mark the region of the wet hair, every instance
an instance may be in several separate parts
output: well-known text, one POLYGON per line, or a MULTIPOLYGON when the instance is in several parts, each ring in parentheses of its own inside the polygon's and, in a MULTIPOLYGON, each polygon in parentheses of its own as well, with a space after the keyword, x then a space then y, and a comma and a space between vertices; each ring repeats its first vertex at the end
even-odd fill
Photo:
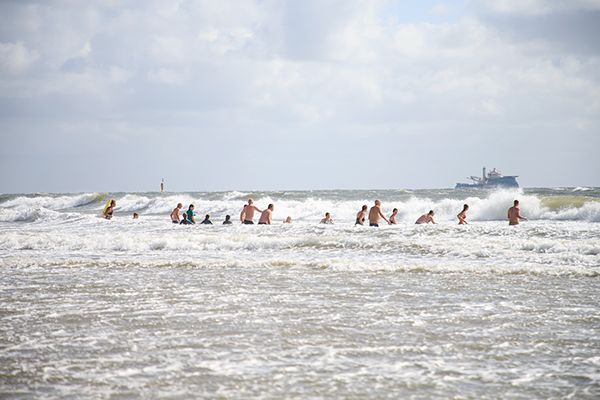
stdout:
POLYGON ((177 206, 177 208, 179 208, 183 207, 183 204, 182 203, 178 203, 177 206))
POLYGON ((331 213, 327 212, 325 214, 326 217, 330 216, 330 214, 331 213))
POLYGON ((207 221, 210 217, 210 215, 208 214, 207 215, 206 213, 205 218, 207 221))
POLYGON ((519 204, 519 200, 514 200, 514 204, 515 206, 519 204))
POLYGON ((183 213, 182 216, 184 220, 187 220, 187 213, 183 213))
POLYGON ((369 207, 367 205, 363 205, 362 208, 362 210, 365 210, 369 207))
POLYGON ((252 204, 253 203, 253 199, 251 198, 248 199, 248 204, 252 204))
POLYGON ((134 211, 133 216, 134 219, 139 217, 139 214, 135 212, 134 211))
POLYGON ((435 214, 434 213, 433 209, 432 211, 431 209, 428 214, 431 215, 435 214))
POLYGON ((397 212, 398 210, 399 209, 395 208, 394 207, 393 212, 397 212))
POLYGON ((230 220, 231 216, 230 218, 230 215, 226 215, 225 218, 225 220, 230 220))
POLYGON ((192 204, 190 204, 188 208, 189 209, 194 208, 194 205, 192 204))
POLYGON ((468 204, 464 204, 463 209, 463 211, 469 208, 468 204))
POLYGON ((269 204, 267 208, 270 209, 271 209, 275 206, 273 204, 269 204))

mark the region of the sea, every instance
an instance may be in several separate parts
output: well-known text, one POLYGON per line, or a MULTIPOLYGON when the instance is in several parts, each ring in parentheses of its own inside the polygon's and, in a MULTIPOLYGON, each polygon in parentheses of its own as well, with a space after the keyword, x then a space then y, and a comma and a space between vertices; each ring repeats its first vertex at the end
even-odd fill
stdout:
POLYGON ((470 190, 361 190, 220 192, 0 194, 0 398, 15 399, 454 399, 600 399, 600 188, 578 187, 484 191, 470 190), (356 214, 364 203, 370 207, 378 198, 387 217, 398 207, 398 225, 354 226, 356 214), (250 196, 260 209, 274 203, 273 225, 241 225, 239 213, 250 196), (172 225, 169 215, 178 202, 195 205, 197 221, 209 214, 214 225, 172 225), (514 199, 520 200, 521 214, 529 218, 517 226, 508 226, 506 214, 514 199), (118 203, 112 220, 103 219, 100 212, 111 198, 118 203), (416 218, 434 209, 436 224, 415 225, 416 218), (456 215, 468 204, 467 225, 458 225, 456 215), (318 224, 326 211, 332 215, 334 225, 318 224), (222 225, 225 215, 231 215, 234 225, 222 225), (292 224, 282 223, 290 215, 292 224))

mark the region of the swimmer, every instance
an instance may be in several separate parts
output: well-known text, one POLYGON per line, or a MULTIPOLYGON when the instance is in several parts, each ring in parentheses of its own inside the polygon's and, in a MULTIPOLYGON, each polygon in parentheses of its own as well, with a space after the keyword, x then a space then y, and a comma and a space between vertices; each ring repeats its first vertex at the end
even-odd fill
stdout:
POLYGON ((519 201, 514 199, 514 203, 513 207, 509 208, 507 214, 509 222, 509 225, 518 225, 521 219, 525 220, 529 219, 525 217, 520 215, 519 201))
POLYGON ((248 199, 248 204, 244 206, 243 213, 243 224, 254 224, 253 220, 255 211, 262 213, 263 211, 257 208, 253 203, 253 199, 249 198, 251 199, 248 199))
POLYGON ((106 208, 103 211, 103 216, 104 218, 109 220, 111 219, 113 215, 114 209, 116 206, 116 201, 113 199, 112 198, 106 208))
POLYGON ((396 217, 398 213, 398 209, 394 207, 393 212, 389 219, 389 223, 392 224, 397 224, 397 222, 396 217))
POLYGON ((426 214, 425 214, 418 218, 418 220, 414 223, 419 224, 425 224, 431 222, 432 224, 436 224, 433 218, 434 214, 434 212, 435 211, 431 210, 426 214))
POLYGON ((187 213, 183 213, 182 215, 182 219, 179 224, 181 224, 185 225, 192 224, 189 220, 188 222, 188 215, 187 213))
POLYGON ((172 221, 172 223, 177 224, 180 222, 180 211, 183 206, 182 203, 178 203, 176 207, 177 208, 174 208, 170 215, 170 217, 172 221))
POLYGON ((363 205, 361 209, 357 214, 355 225, 364 225, 365 220, 367 212, 368 207, 367 205, 363 205))
POLYGON ((390 221, 385 217, 381 211, 381 204, 380 200, 375 200, 375 205, 370 209, 369 214, 369 226, 374 227, 379 227, 379 219, 382 218, 390 225, 390 221))
POLYGON ((211 215, 207 214, 206 213, 205 218, 201 223, 202 224, 208 224, 212 225, 212 222, 210 220, 210 216, 211 215))
POLYGON ((459 221, 458 224, 460 225, 464 224, 468 224, 466 220, 466 212, 469 208, 468 204, 464 204, 463 209, 458 215, 457 213, 457 217, 459 221))
POLYGON ((292 223, 292 219, 291 216, 289 216, 282 222, 285 223, 290 224, 292 223))
POLYGON ((133 214, 133 219, 137 219, 139 218, 139 214, 135 212, 133 214))
POLYGON ((226 215, 225 219, 223 223, 223 225, 231 225, 232 223, 230 219, 231 219, 231 216, 230 215, 226 215))
POLYGON ((332 218, 331 217, 329 212, 327 212, 326 211, 325 216, 320 222, 322 224, 334 224, 334 222, 332 218))
POLYGON ((263 211, 262 211, 258 224, 260 225, 269 224, 270 226, 272 219, 272 213, 274 208, 274 204, 269 204, 267 208, 263 211))
POLYGON ((195 224, 194 213, 194 205, 192 204, 190 204, 187 211, 186 210, 188 224, 195 224))

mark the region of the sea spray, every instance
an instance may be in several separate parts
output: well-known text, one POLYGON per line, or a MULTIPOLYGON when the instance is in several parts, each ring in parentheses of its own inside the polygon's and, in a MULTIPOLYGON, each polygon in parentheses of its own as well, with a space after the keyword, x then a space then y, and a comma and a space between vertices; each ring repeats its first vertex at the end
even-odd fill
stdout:
POLYGON ((381 198, 383 212, 389 217, 393 208, 398 208, 398 222, 413 223, 422 214, 434 209, 436 221, 456 222, 456 215, 465 203, 470 206, 467 216, 467 222, 506 220, 506 213, 515 198, 520 200, 522 214, 533 220, 564 220, 600 222, 600 194, 596 191, 586 191, 584 195, 564 196, 564 190, 540 190, 456 191, 447 190, 395 191, 353 191, 265 192, 245 193, 241 192, 173 193, 121 193, 107 194, 91 193, 67 195, 4 195, 0 207, 0 222, 28 222, 61 219, 51 211, 62 213, 78 213, 82 215, 100 215, 105 199, 113 198, 117 201, 116 216, 137 212, 143 215, 162 216, 166 219, 177 203, 182 203, 185 211, 189 204, 194 204, 197 215, 211 214, 213 221, 221 221, 228 213, 235 221, 248 197, 254 197, 256 205, 262 209, 270 203, 275 204, 274 221, 281 222, 289 215, 296 223, 313 223, 322 219, 325 212, 329 212, 337 223, 353 223, 356 214, 364 203, 371 207, 375 198, 381 198))

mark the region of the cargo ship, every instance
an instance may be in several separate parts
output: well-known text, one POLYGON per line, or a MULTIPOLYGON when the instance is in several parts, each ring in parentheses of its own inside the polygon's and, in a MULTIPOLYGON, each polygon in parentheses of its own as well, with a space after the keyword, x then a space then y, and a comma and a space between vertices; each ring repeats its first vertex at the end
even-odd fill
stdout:
POLYGON ((473 188, 477 189, 500 188, 518 188, 519 185, 516 179, 519 176, 505 176, 499 171, 494 168, 488 173, 486 175, 486 168, 483 167, 482 177, 473 176, 467 177, 474 183, 457 183, 454 189, 469 189, 473 188))

